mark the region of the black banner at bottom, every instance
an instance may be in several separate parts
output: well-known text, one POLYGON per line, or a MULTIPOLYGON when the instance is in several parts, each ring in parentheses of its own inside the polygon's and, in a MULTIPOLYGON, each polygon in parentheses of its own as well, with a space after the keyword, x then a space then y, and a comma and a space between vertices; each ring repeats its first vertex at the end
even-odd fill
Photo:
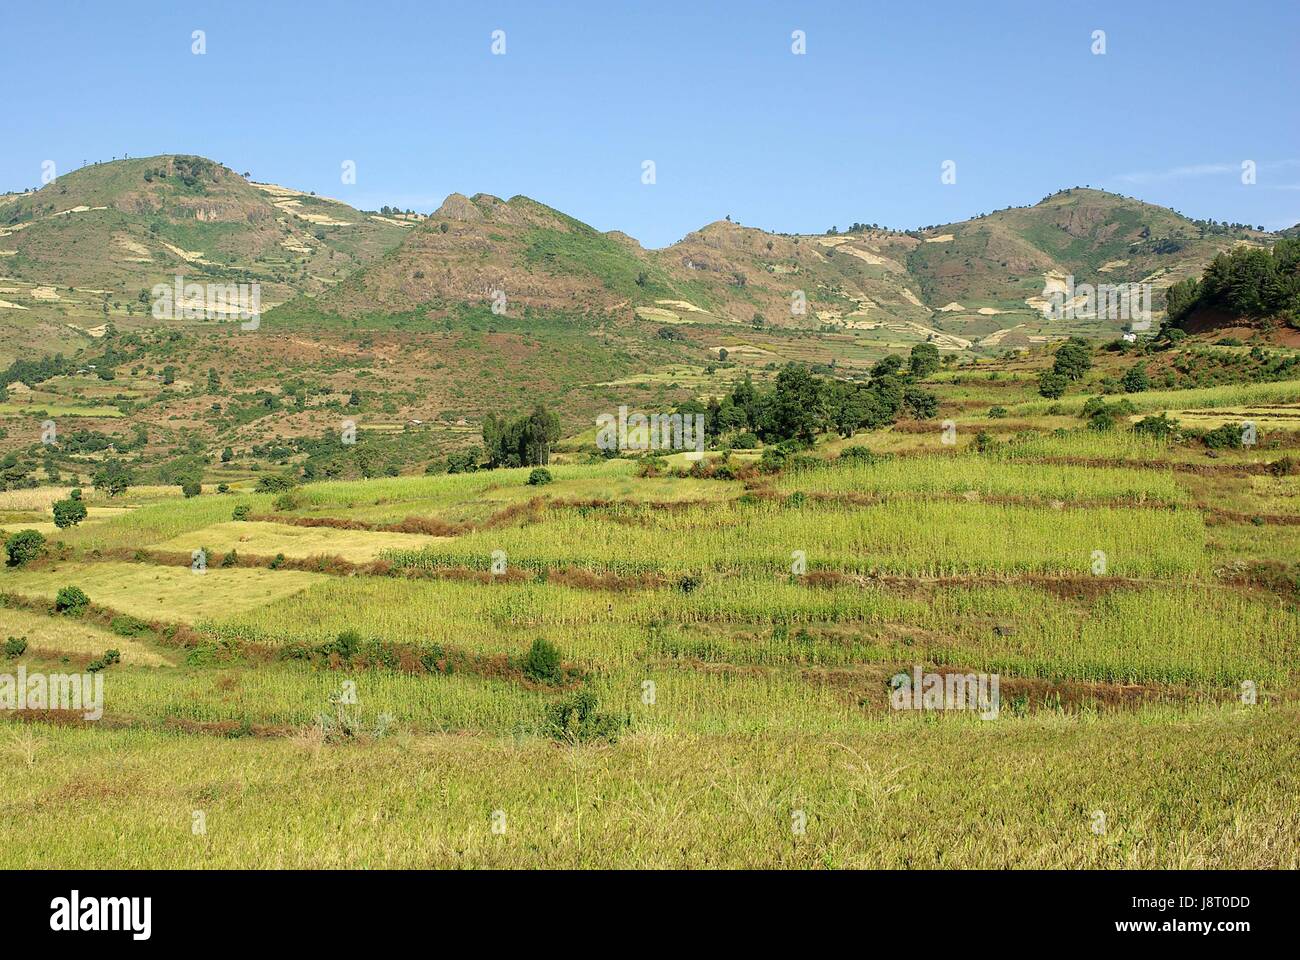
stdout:
POLYGON ((390 934, 410 936, 435 928, 488 931, 494 947, 516 935, 531 947, 558 930, 641 929, 650 937, 690 930, 694 945, 716 941, 732 947, 748 938, 769 938, 773 923, 795 925, 805 938, 821 930, 841 938, 846 925, 864 925, 886 940, 923 933, 922 943, 971 945, 989 941, 971 937, 1046 933, 1076 944, 1129 940, 1177 942, 1182 949, 1193 939, 1228 948, 1259 933, 1280 933, 1294 878, 1287 873, 1191 872, 657 873, 245 872, 36 871, 0 874, 7 917, 6 946, 44 942, 237 946, 247 943, 334 947, 372 944, 390 934))

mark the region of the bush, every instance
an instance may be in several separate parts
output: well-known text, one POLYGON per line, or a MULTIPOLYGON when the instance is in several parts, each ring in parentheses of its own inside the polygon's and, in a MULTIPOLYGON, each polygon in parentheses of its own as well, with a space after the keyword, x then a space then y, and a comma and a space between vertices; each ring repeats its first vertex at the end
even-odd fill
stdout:
POLYGON ((248 504, 239 504, 234 509, 232 513, 232 520, 237 521, 243 521, 247 520, 251 509, 248 504))
POLYGON ((120 654, 118 650, 114 649, 109 649, 99 658, 88 664, 86 668, 88 672, 94 673, 120 662, 120 654))
POLYGON ((180 485, 184 498, 192 498, 201 494, 201 484, 199 480, 194 478, 190 478, 183 481, 180 485))
POLYGON ((350 661, 360 650, 362 639, 359 633, 353 630, 340 632, 335 641, 324 644, 320 650, 326 655, 337 654, 343 661, 350 661))
POLYGON ((1066 376, 1046 370, 1039 378, 1039 392, 1041 396, 1050 399, 1058 399, 1064 395, 1069 382, 1066 376))
POLYGON ((113 618, 110 623, 110 629, 119 636, 132 637, 147 636, 151 631, 150 623, 130 615, 120 615, 113 618))
POLYGON ((1002 406, 992 406, 987 413, 987 417, 993 419, 999 419, 1008 417, 1008 412, 1006 408, 1002 406))
POLYGON ((257 492, 270 492, 279 493, 291 489, 298 485, 295 477, 284 474, 263 476, 258 479, 256 488, 257 492))
POLYGON ((549 484, 553 482, 553 477, 549 470, 544 467, 536 467, 530 473, 527 482, 528 485, 536 486, 549 484))
POLYGON ((296 490, 289 490, 279 495, 274 502, 274 509, 279 512, 290 511, 297 508, 301 505, 302 499, 296 490))
POLYGON ((867 446, 855 445, 844 448, 841 452, 838 459, 847 462, 867 464, 874 464, 880 462, 883 458, 872 452, 867 446))
POLYGON ((1208 449, 1218 449, 1239 448, 1243 446, 1242 439, 1242 427, 1237 424, 1225 424, 1202 435, 1201 440, 1208 449))
POLYGON ((731 442, 731 446, 735 449, 744 450, 758 449, 760 442, 759 438, 752 432, 746 431, 736 435, 731 442))
POLYGON ((80 498, 71 498, 53 503, 53 519, 57 528, 62 529, 77 525, 86 518, 88 512, 84 503, 80 498))
POLYGON ((5 545, 8 565, 14 567, 20 567, 41 555, 46 541, 44 536, 37 531, 28 529, 21 531, 8 538, 5 545))
POLYGON ((550 683, 557 683, 563 680, 560 651, 553 645, 543 638, 535 639, 524 660, 522 667, 524 675, 537 682, 550 683))
POLYGON ((1164 412, 1157 416, 1148 416, 1137 422, 1133 428, 1134 432, 1143 435, 1150 436, 1157 439, 1167 439, 1173 436, 1180 426, 1178 421, 1170 419, 1164 412))
POLYGON ((3 649, 5 656, 12 659, 22 655, 27 650, 27 641, 25 637, 20 638, 11 636, 5 641, 3 649))
POLYGON ((1144 364, 1139 363, 1127 371, 1122 380, 1123 389, 1128 393, 1135 393, 1147 391, 1150 386, 1150 381, 1144 364))
POLYGON ((1287 455, 1267 465, 1268 472, 1274 476, 1282 477, 1300 474, 1300 460, 1287 455))
POLYGON ((629 719, 597 712, 598 700, 591 692, 583 690, 553 705, 547 710, 546 731, 556 739, 568 742, 581 742, 599 739, 615 742, 620 733, 629 723, 629 719))
POLYGON ((88 606, 90 602, 89 597, 77 586, 67 586, 60 589, 56 597, 55 607, 56 612, 70 616, 80 616, 88 606))

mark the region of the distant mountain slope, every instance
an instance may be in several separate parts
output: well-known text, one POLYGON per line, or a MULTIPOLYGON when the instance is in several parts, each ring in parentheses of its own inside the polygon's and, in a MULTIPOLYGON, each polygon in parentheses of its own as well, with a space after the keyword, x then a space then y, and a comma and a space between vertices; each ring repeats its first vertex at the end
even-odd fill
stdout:
POLYGON ((908 260, 909 269, 917 276, 928 302, 937 305, 951 301, 1016 306, 1041 293, 1046 274, 1073 275, 1079 283, 1152 282, 1158 289, 1198 271, 1218 252, 1232 245, 1236 239, 1226 235, 1204 236, 1198 224, 1168 209, 1098 190, 1076 188, 1057 193, 1032 206, 1006 209, 972 220, 930 229, 908 260))
POLYGON ((489 303, 497 290, 504 292, 506 311, 511 305, 580 312, 589 310, 608 311, 627 306, 644 290, 668 294, 675 290, 631 239, 602 233, 543 204, 519 195, 507 201, 482 193, 471 198, 454 193, 391 253, 320 297, 320 308, 348 316, 375 311, 404 312, 429 303, 489 303))
POLYGON ((268 184, 254 184, 216 162, 192 156, 162 156, 92 165, 65 174, 36 192, 0 196, 0 328, 22 341, 70 348, 105 320, 128 324, 147 315, 150 303, 139 294, 180 274, 190 281, 259 282, 264 304, 279 302, 300 293, 321 291, 397 244, 412 225, 397 219, 364 214, 343 203, 268 184))
MULTIPOLYGON (((852 331, 890 330, 960 348, 976 343, 997 350, 1010 331, 1027 342, 1086 330, 1062 327, 1042 315, 1044 289, 1073 275, 1077 283, 1149 282, 1157 292, 1183 277, 1198 273, 1214 254, 1238 242, 1268 243, 1271 235, 1213 233, 1167 209, 1096 190, 1072 188, 1032 206, 1005 210, 960 223, 907 233, 875 229, 817 236, 773 234, 727 221, 712 222, 663 250, 646 250, 623 233, 604 233, 529 198, 453 195, 395 250, 319 298, 318 307, 345 316, 415 310, 427 305, 486 304, 501 290, 509 304, 559 311, 598 312, 667 323, 749 324, 759 317, 766 327, 852 331)), ((1114 332, 1120 323, 1093 324, 1097 332, 1114 332)))
POLYGON ((1195 223, 1168 209, 1097 190, 1065 189, 1036 204, 920 231, 866 229, 822 235, 773 234, 724 220, 708 224, 667 248, 647 251, 625 233, 602 232, 531 198, 452 194, 428 219, 364 214, 341 202, 274 185, 253 183, 219 163, 192 156, 164 156, 94 165, 66 174, 36 193, 0 195, 0 361, 24 351, 68 351, 99 335, 107 321, 126 326, 151 322, 143 292, 182 273, 189 281, 260 282, 264 308, 287 300, 298 330, 311 327, 312 316, 356 319, 490 306, 500 290, 510 316, 535 308, 556 315, 592 315, 653 325, 760 326, 777 331, 833 332, 861 343, 900 343, 926 338, 945 348, 998 350, 1073 333, 1109 335, 1120 323, 1063 324, 1042 314, 1044 290, 1072 275, 1077 283, 1150 282, 1158 293, 1182 277, 1197 275, 1216 253, 1238 243, 1270 244, 1276 235, 1195 223))

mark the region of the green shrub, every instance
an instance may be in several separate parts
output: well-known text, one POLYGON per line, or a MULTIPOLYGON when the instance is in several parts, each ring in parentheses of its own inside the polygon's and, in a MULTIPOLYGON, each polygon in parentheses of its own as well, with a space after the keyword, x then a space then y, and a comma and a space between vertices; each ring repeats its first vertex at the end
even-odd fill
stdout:
POLYGON ((256 488, 257 492, 267 492, 280 493, 291 489, 298 485, 295 477, 284 474, 278 475, 268 475, 259 477, 256 488))
POLYGON ((850 463, 875 464, 881 462, 884 458, 876 454, 867 447, 862 445, 853 445, 843 449, 837 459, 850 463))
POLYGON ((1133 427, 1134 432, 1139 434, 1153 437, 1159 439, 1167 439, 1173 436, 1180 428, 1179 422, 1171 419, 1164 412, 1157 416, 1148 416, 1137 422, 1133 427))
POLYGON ((1233 449, 1242 447, 1242 427, 1238 424, 1224 424, 1219 427, 1204 433, 1201 438, 1201 442, 1209 449, 1233 449))
POLYGON ((93 661, 87 665, 87 671, 92 673, 97 672, 120 662, 120 654, 118 650, 114 649, 109 649, 99 658, 93 661))
POLYGON ((83 501, 79 498, 71 498, 53 503, 53 518, 57 529, 65 529, 78 524, 87 517, 88 511, 83 501))
POLYGON ((320 651, 326 655, 337 654, 343 661, 349 661, 359 653, 362 643, 362 638, 359 633, 354 630, 348 630, 339 633, 336 639, 323 645, 320 651))
POLYGON ((90 602, 89 598, 79 587, 70 585, 60 589, 56 597, 55 607, 56 612, 71 616, 79 616, 83 613, 90 602))
POLYGON ((232 520, 237 521, 246 521, 251 511, 250 505, 246 504, 239 504, 234 509, 232 513, 232 520))
POLYGON ((1039 378, 1039 392, 1041 396, 1050 399, 1058 399, 1063 396, 1069 383, 1069 379, 1061 374, 1046 370, 1039 378))
POLYGON ((110 622, 110 630, 120 636, 129 637, 147 636, 151 631, 150 623, 130 615, 117 615, 110 622))
POLYGON ((544 467, 536 467, 530 473, 527 482, 528 485, 536 486, 549 484, 553 482, 553 477, 549 470, 544 467))
POLYGON ((1005 418, 1008 416, 1008 412, 1006 408, 1002 406, 993 406, 988 410, 987 415, 988 418, 997 419, 1005 418))
POLYGON ((524 660, 522 667, 524 675, 535 681, 554 684, 562 681, 564 677, 559 650, 545 639, 537 637, 531 646, 524 660))
POLYGON ((615 742, 622 731, 630 722, 628 718, 598 713, 598 698, 590 691, 582 690, 550 706, 546 715, 546 727, 548 734, 558 740, 569 742, 583 742, 597 740, 615 742))
POLYGON ((27 650, 27 642, 26 637, 19 638, 11 636, 5 641, 3 649, 5 656, 12 659, 20 656, 27 650))
POLYGON ((201 494, 201 484, 199 480, 195 478, 190 478, 183 481, 180 486, 181 486, 182 493, 185 498, 192 498, 201 494))
POLYGON ((20 531, 7 539, 5 546, 9 566, 20 567, 41 555, 45 545, 45 537, 37 531, 28 529, 20 531))
POLYGON ((296 509, 301 505, 302 499, 297 491, 291 490, 279 495, 274 502, 274 509, 277 511, 288 511, 296 509))

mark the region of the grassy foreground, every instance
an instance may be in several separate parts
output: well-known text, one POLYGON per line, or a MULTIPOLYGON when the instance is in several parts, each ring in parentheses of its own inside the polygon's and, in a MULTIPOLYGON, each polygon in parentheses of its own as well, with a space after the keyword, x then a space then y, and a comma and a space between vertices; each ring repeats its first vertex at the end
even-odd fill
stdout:
MULTIPOLYGON (((43 556, 0 573, 0 675, 104 670, 103 719, 50 709, 0 710, 0 867, 293 867, 1294 868, 1300 865, 1300 721, 1296 477, 1269 471, 1250 450, 1192 466, 1187 449, 1128 436, 1057 430, 952 452, 902 432, 870 436, 890 457, 837 456, 839 443, 777 473, 711 480, 706 473, 643 475, 631 461, 556 466, 554 483, 529 487, 526 470, 307 484, 289 497, 212 491, 188 500, 137 491, 51 537, 43 556), (889 678, 913 671, 998 676, 1002 700, 995 719, 966 710, 892 710, 889 678), (89 605, 66 609, 69 586, 85 591, 89 605)), ((17 529, 44 517, 39 495, 7 504, 17 529)))
POLYGON ((11 787, 0 831, 7 867, 462 867, 1199 868, 1222 865, 1295 869, 1300 841, 1300 746, 1295 737, 1297 710, 1214 709, 1091 718, 1043 716, 1007 723, 894 721, 867 724, 856 735, 830 740, 815 735, 702 736, 652 729, 630 736, 615 747, 561 747, 544 741, 455 736, 404 736, 334 749, 306 736, 291 740, 207 740, 148 731, 11 730, 0 768, 11 787), (194 833, 195 812, 201 812, 206 833, 194 833), (801 815, 807 819, 802 836, 792 828, 801 815))

